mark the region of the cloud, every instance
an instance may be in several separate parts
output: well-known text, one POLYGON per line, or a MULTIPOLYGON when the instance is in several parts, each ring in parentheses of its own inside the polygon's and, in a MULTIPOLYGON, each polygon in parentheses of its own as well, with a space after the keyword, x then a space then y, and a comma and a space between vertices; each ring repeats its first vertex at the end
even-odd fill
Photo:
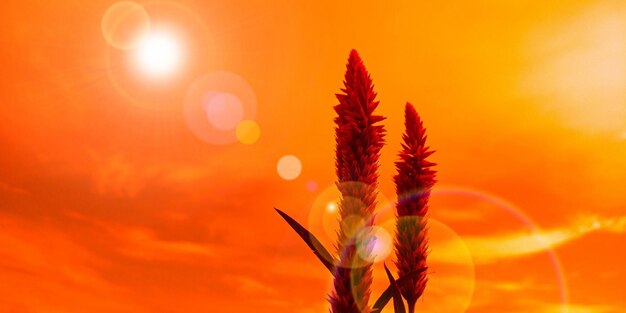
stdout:
POLYGON ((180 184, 194 182, 208 176, 210 171, 210 167, 201 165, 191 165, 157 162, 135 162, 121 154, 103 155, 96 153, 92 151, 90 154, 94 163, 94 168, 91 176, 93 187, 97 193, 104 195, 110 195, 118 197, 133 197, 143 190, 147 187, 153 185, 163 185, 180 184))
POLYGON ((217 247, 208 244, 182 240, 168 240, 159 237, 155 230, 146 227, 119 225, 106 222, 74 212, 66 212, 67 216, 80 222, 85 223, 98 230, 101 235, 106 234, 111 243, 111 247, 123 255, 139 259, 152 260, 188 260, 190 256, 199 257, 215 257, 217 247))
POLYGON ((623 310, 613 305, 597 304, 590 304, 574 303, 562 304, 558 303, 542 302, 534 300, 527 300, 523 301, 520 301, 516 304, 521 308, 514 313, 538 312, 541 313, 614 313, 623 312, 623 310))
POLYGON ((485 280, 480 280, 477 284, 479 285, 478 288, 485 288, 490 290, 506 292, 518 292, 532 289, 534 290, 543 289, 545 290, 554 288, 552 285, 541 285, 537 283, 534 279, 525 279, 520 281, 514 280, 495 281, 485 280))
POLYGON ((2 279, 0 290, 4 309, 9 309, 15 312, 145 312, 134 304, 132 299, 127 297, 126 290, 108 281, 101 274, 100 269, 107 265, 107 261, 77 243, 61 231, 45 223, 13 218, 5 215, 0 215, 0 275, 2 279))
POLYGON ((96 163, 92 177, 94 189, 100 194, 111 194, 117 196, 127 196, 131 197, 136 195, 145 186, 147 178, 154 175, 154 173, 150 173, 144 170, 139 169, 120 154, 104 157, 92 153, 92 157, 96 163))
POLYGON ((582 232, 599 231, 603 231, 613 233, 626 233, 626 216, 610 218, 604 218, 598 215, 582 215, 577 218, 577 222, 579 225, 579 231, 582 232))
POLYGON ((0 234, 0 266, 25 273, 44 276, 57 280, 80 284, 85 283, 102 286, 106 285, 86 263, 98 263, 95 257, 72 241, 63 234, 51 228, 23 221, 19 221, 0 215, 0 224, 3 230, 0 234), (53 250, 45 248, 55 246, 57 248, 53 250), (37 231, 25 231, 28 229, 37 229, 37 231))
POLYGON ((272 287, 265 284, 266 283, 261 282, 255 278, 246 276, 229 276, 225 277, 226 283, 230 284, 234 286, 240 291, 244 293, 249 295, 262 296, 276 296, 279 294, 277 290, 272 287))
MULTIPOLYGON (((568 304, 565 312, 570 313, 614 313, 621 312, 624 310, 617 307, 609 305, 598 305, 586 304, 588 305, 580 304, 568 304)), ((563 306, 561 305, 547 305, 543 312, 546 313, 564 313, 563 306)))
POLYGON ((573 302, 569 303, 563 302, 559 302, 555 296, 555 286, 548 283, 542 283, 533 278, 528 277, 521 280, 478 280, 476 285, 477 293, 472 301, 471 307, 472 311, 489 312, 496 311, 500 312, 519 313, 535 312, 540 313, 613 313, 622 312, 617 305, 613 305, 584 302, 573 302))
POLYGON ((624 311, 620 307, 613 305, 589 303, 556 303, 550 300, 539 300, 535 297, 528 296, 520 291, 513 293, 509 292, 501 293, 492 293, 489 299, 483 299, 479 301, 474 301, 471 307, 472 311, 478 311, 493 312, 491 311, 514 313, 526 313, 530 312, 543 313, 620 313, 624 311))
POLYGON ((0 192, 14 194, 23 195, 30 194, 28 191, 22 188, 14 186, 4 182, 0 181, 0 192))
MULTIPOLYGON (((173 186, 192 183, 220 174, 216 172, 224 169, 216 169, 214 164, 218 162, 211 162, 187 164, 182 162, 165 162, 161 160, 145 160, 137 161, 120 153, 108 154, 102 154, 94 151, 89 152, 92 162, 90 171, 92 187, 98 194, 119 197, 134 197, 142 191, 152 187, 173 186)), ((225 166, 225 162, 220 163, 225 166)))
POLYGON ((535 31, 530 31, 526 46, 527 57, 530 64, 528 72, 521 78, 520 89, 521 93, 535 98, 547 108, 558 112, 568 124, 593 132, 609 132, 621 135, 625 130, 623 121, 626 116, 626 108, 623 104, 626 99, 626 63, 623 57, 626 51, 626 7, 621 4, 602 3, 589 7, 581 13, 560 19, 551 19, 548 25, 540 25, 535 31))
MULTIPOLYGON (((626 217, 605 218, 595 215, 581 215, 570 224, 562 227, 548 230, 508 233, 489 236, 466 236, 462 238, 476 263, 491 263, 503 259, 518 257, 544 252, 560 246, 594 232, 626 233, 626 217)), ((435 249, 440 250, 434 256, 440 259, 434 261, 454 261, 457 257, 457 244, 452 242, 444 242, 435 249)))
POLYGON ((209 245, 186 241, 170 240, 166 240, 160 239, 151 229, 134 227, 132 228, 124 228, 115 232, 120 243, 119 251, 124 254, 136 258, 154 260, 154 259, 167 260, 187 260, 189 256, 202 257, 211 257, 215 255, 215 250, 209 245))

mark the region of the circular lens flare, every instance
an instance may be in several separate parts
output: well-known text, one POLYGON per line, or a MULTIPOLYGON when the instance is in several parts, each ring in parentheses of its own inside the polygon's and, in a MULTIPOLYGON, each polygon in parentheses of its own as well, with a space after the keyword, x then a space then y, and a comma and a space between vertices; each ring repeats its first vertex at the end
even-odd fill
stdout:
MULTIPOLYGON (((148 26, 134 27, 143 31, 134 31, 134 36, 129 36, 128 43, 132 44, 128 49, 121 49, 108 39, 106 34, 115 28, 109 27, 112 15, 108 17, 102 16, 102 32, 106 41, 104 66, 106 67, 106 73, 117 94, 132 106, 153 111, 168 111, 181 108, 177 105, 189 86, 192 79, 201 74, 203 68, 209 67, 213 62, 212 53, 205 47, 212 47, 214 38, 211 34, 206 22, 198 13, 182 4, 161 0, 140 1, 142 15, 147 22, 139 24, 148 26), (140 40, 151 32, 161 32, 167 32, 180 43, 182 57, 180 66, 174 76, 167 75, 162 77, 155 75, 151 76, 140 67, 136 58, 137 53, 136 46, 140 40)), ((111 1, 110 9, 116 1, 111 1)))
POLYGON ((240 123, 243 118, 244 110, 240 100, 236 96, 229 93, 213 92, 208 92, 204 97, 204 108, 209 122, 216 128, 222 130, 230 130, 236 127, 240 123))
POLYGON ((135 58, 140 70, 152 77, 161 77, 172 74, 181 67, 182 53, 180 42, 171 34, 166 32, 161 31, 159 32, 150 32, 139 38, 135 48, 135 58))
POLYGON ((260 136, 260 129, 259 124, 252 120, 244 120, 239 123, 236 128, 236 136, 239 141, 244 144, 250 145, 256 143, 260 136))
POLYGON ((115 3, 108 8, 102 18, 101 23, 101 30, 104 37, 108 44, 118 49, 125 50, 134 48, 137 43, 137 39, 149 32, 150 28, 150 20, 147 11, 139 4, 129 1, 123 1, 115 3))
MULTIPOLYGON (((514 218, 512 221, 518 224, 520 223, 541 241, 541 236, 542 231, 536 223, 520 208, 506 200, 488 192, 465 187, 453 186, 447 186, 433 189, 431 196, 431 202, 434 207, 444 208, 454 204, 457 206, 463 203, 470 203, 471 205, 463 208, 463 210, 456 210, 453 215, 441 209, 432 212, 448 220, 453 221, 458 217, 461 221, 470 222, 481 222, 485 215, 488 214, 493 218, 498 214, 505 214, 500 216, 504 216, 508 215, 514 218), (467 214, 463 214, 464 210, 466 212, 476 212, 480 215, 467 214)), ((547 256, 550 262, 555 275, 558 290, 561 303, 559 312, 567 312, 569 295, 566 276, 559 257, 552 246, 547 245, 544 252, 547 256)), ((500 219, 501 223, 499 223, 504 225, 505 219, 500 219)))
POLYGON ((296 157, 292 155, 286 155, 281 158, 278 162, 277 166, 277 170, 280 177, 286 180, 295 180, 300 174, 302 169, 302 165, 300 160, 296 157))
POLYGON ((256 97, 251 87, 244 79, 233 73, 227 72, 212 72, 195 80, 188 90, 183 109, 186 124, 192 133, 201 140, 211 144, 230 144, 238 141, 245 144, 252 144, 258 140, 260 133, 258 125, 254 120, 256 116, 256 97), (222 100, 209 105, 211 98, 218 94, 233 96, 223 96, 222 100))
MULTIPOLYGON (((345 236, 354 239, 354 235, 358 233, 361 235, 367 234, 369 232, 359 232, 365 229, 373 229, 369 226, 366 226, 362 217, 352 215, 348 216, 341 222, 341 204, 360 205, 364 205, 362 201, 353 197, 343 197, 339 189, 355 189, 368 188, 368 185, 360 182, 343 182, 338 184, 333 184, 324 188, 320 188, 310 208, 308 217, 307 228, 333 255, 338 253, 332 248, 337 246, 338 240, 338 232, 343 226, 345 236)), ((380 212, 384 206, 388 206, 389 200, 382 193, 378 193, 376 199, 376 212, 380 212)), ((367 264, 369 261, 365 260, 357 254, 353 264, 344 264, 344 266, 357 268, 367 264)), ((383 242, 379 240, 378 245, 374 250, 379 252, 374 262, 381 260, 384 255, 378 248, 383 248, 379 245, 383 242)), ((389 214, 393 218, 393 211, 389 214)), ((314 187, 318 188, 317 182, 314 187)), ((394 233, 386 230, 389 234, 394 233)), ((365 250, 361 250, 363 255, 365 250)))
MULTIPOLYGON (((417 303, 415 312, 460 313, 466 312, 472 301, 474 295, 476 280, 475 265, 468 246, 459 234, 449 226, 431 217, 428 221, 429 253, 427 258, 428 270, 428 282, 422 298, 417 303)), ((372 287, 373 293, 380 294, 389 284, 383 267, 383 263, 389 267, 396 279, 398 279, 395 263, 395 258, 390 258, 391 251, 393 251, 394 241, 390 238, 389 245, 383 248, 390 250, 387 256, 375 256, 376 247, 372 251, 372 256, 376 258, 373 267, 374 283, 372 287)), ((379 220, 375 228, 381 229, 387 234, 395 234, 396 218, 379 220)), ((381 312, 393 312, 393 305, 389 305, 381 312)), ((400 221, 406 217, 400 217, 400 221)))
POLYGON ((393 246, 392 238, 389 232, 383 228, 378 226, 374 226, 372 227, 367 227, 361 231, 361 236, 357 240, 357 251, 361 259, 362 259, 370 263, 375 263, 386 260, 392 250, 393 246))
POLYGON ((330 213, 331 213, 335 212, 338 208, 338 207, 337 203, 333 202, 329 202, 326 207, 326 210, 330 213))
POLYGON ((317 190, 318 186, 317 182, 313 180, 309 180, 306 184, 306 187, 309 192, 315 192, 317 190))

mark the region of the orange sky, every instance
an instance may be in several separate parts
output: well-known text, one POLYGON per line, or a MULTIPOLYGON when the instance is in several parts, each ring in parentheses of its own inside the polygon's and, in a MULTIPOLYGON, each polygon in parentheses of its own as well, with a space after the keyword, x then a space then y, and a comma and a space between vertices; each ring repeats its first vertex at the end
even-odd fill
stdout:
MULTIPOLYGON (((158 82, 143 75, 130 63, 132 51, 118 50, 104 39, 100 21, 114 1, 3 1, 0 5, 0 100, 0 313, 43 312, 326 312, 331 277, 273 210, 277 206, 311 228, 326 243, 331 243, 333 225, 323 225, 325 203, 332 199, 334 155, 333 107, 350 49, 357 48, 373 78, 388 135, 381 157, 381 225, 393 223, 383 201, 394 201, 394 187, 391 179, 401 136, 404 101, 414 102, 426 125, 439 179, 431 200, 431 282, 417 308, 423 312, 592 313, 625 312, 624 235, 626 228, 626 3, 622 1, 434 1, 313 1, 141 1, 153 25, 165 25, 175 30, 184 46, 184 63, 176 74, 158 82), (196 78, 219 71, 235 74, 248 84, 256 99, 256 120, 262 135, 256 144, 211 144, 198 138, 183 118, 188 89, 196 78), (294 155, 302 161, 302 175, 291 181, 280 178, 275 167, 283 155, 294 155), (319 186, 312 192, 306 188, 310 180, 319 186)), ((374 295, 386 285, 381 263, 376 264, 374 295)))

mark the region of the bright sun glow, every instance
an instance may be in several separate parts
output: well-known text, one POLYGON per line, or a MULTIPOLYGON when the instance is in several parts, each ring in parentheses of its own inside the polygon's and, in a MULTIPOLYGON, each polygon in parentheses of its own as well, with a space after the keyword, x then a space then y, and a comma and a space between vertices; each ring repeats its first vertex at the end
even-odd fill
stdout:
POLYGON ((180 66, 182 54, 180 43, 171 34, 163 32, 151 32, 139 39, 136 48, 135 55, 137 63, 140 69, 151 76, 162 77, 174 73, 180 66))

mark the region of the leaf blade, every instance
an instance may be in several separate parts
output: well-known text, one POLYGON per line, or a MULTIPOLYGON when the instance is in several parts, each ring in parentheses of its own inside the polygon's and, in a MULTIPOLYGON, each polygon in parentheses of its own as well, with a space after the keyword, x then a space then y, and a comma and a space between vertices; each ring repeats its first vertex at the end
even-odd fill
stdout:
POLYGON ((328 270, 333 274, 335 271, 335 264, 337 264, 335 257, 330 254, 330 253, 313 234, 300 224, 296 220, 292 218, 287 214, 276 208, 275 209, 278 213, 289 225, 299 236, 307 245, 313 252, 328 270))
MULTIPOLYGON (((393 286, 390 285, 379 297, 372 308, 372 313, 381 312, 386 305, 392 297, 393 293, 393 286)), ((428 268, 421 268, 416 270, 415 270, 404 276, 395 281, 398 287, 403 285, 423 272, 428 268)))
POLYGON ((401 293, 399 288, 392 274, 384 263, 384 268, 386 272, 388 278, 390 282, 390 286, 392 289, 392 294, 394 306, 394 312, 397 313, 406 313, 406 311, 401 293))

